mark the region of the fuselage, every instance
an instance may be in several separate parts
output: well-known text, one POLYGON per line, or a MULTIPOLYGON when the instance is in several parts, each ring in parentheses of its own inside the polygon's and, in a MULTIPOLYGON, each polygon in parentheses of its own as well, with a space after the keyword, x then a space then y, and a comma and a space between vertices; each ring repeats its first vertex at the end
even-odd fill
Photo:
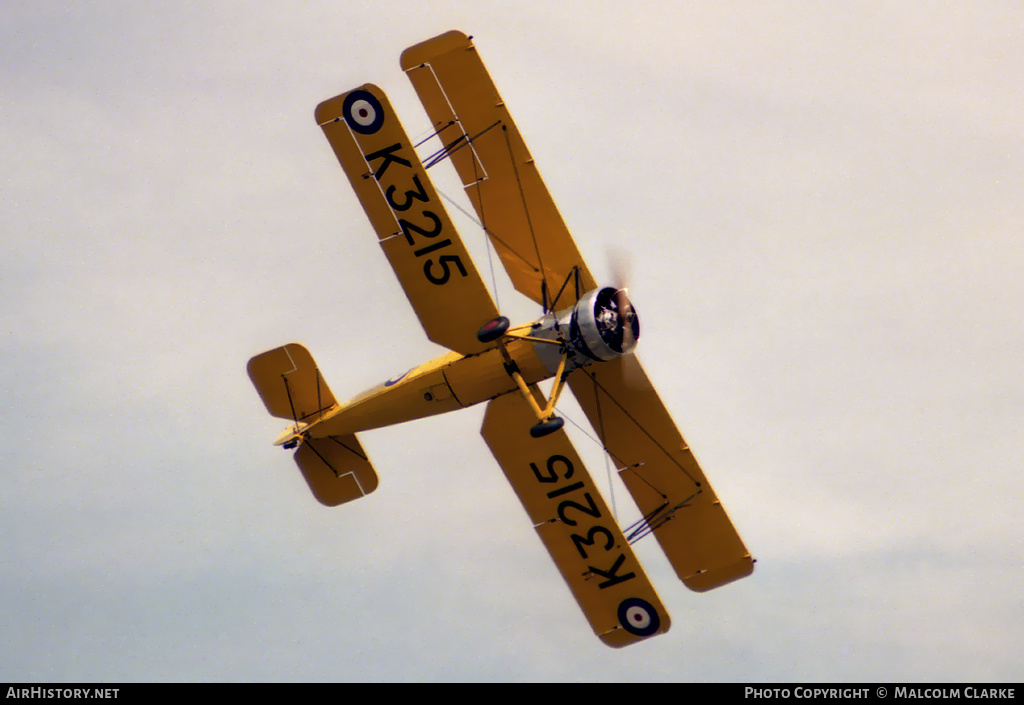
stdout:
MULTIPOLYGON (((562 380, 576 368, 631 353, 639 335, 639 322, 624 289, 602 287, 583 294, 572 306, 557 312, 548 312, 539 320, 508 330, 506 318, 499 338, 479 338, 496 342, 479 353, 468 354, 449 352, 366 391, 344 404, 335 405, 313 420, 299 423, 284 432, 276 443, 288 447, 301 437, 318 438, 349 435, 468 407, 517 390, 528 397, 536 396, 528 387, 555 376, 562 369, 562 380)), ((539 421, 544 421, 551 415, 560 387, 557 383, 549 409, 536 408, 539 421)))
MULTIPOLYGON (((468 355, 450 352, 406 372, 364 392, 330 412, 308 429, 309 435, 314 438, 345 435, 413 420, 471 406, 517 389, 517 384, 509 372, 500 350, 495 347, 478 354, 468 355)), ((535 384, 551 377, 557 372, 557 346, 520 339, 508 341, 506 349, 527 384, 535 384)), ((508 331, 512 334, 528 335, 542 327, 539 322, 508 331)))

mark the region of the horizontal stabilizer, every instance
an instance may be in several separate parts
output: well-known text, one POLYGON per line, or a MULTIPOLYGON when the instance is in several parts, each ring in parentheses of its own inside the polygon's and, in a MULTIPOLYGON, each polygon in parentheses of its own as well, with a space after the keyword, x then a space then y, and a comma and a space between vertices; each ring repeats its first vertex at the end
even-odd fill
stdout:
POLYGON ((300 445, 294 457, 310 489, 318 501, 327 506, 332 507, 357 499, 374 491, 378 484, 378 478, 355 434, 346 436, 329 436, 325 438, 309 439, 300 445))
POLYGON ((250 359, 247 368, 249 376, 271 416, 298 422, 311 422, 338 403, 321 376, 316 364, 308 350, 299 344, 293 343, 265 352, 250 359))

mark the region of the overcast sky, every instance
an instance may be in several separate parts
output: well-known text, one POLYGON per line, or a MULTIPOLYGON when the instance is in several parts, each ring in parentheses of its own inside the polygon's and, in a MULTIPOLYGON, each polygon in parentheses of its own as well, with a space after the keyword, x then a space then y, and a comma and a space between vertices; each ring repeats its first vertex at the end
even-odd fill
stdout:
MULTIPOLYGON (((1024 390, 1022 193, 1024 189, 1022 8, 1015 1, 780 3, 438 2, 73 3, 8 0, 0 9, 1 301, 4 490, 0 518, 0 681, 470 680, 1021 681, 1024 628, 1022 542, 1024 390), (453 27, 471 33, 592 271, 608 278, 610 252, 628 257, 644 334, 637 352, 757 561, 752 577, 705 595, 687 591, 652 541, 636 549, 673 620, 670 633, 624 650, 609 650, 595 638, 478 433, 484 407, 360 435, 382 481, 372 496, 333 510, 315 503, 288 454, 270 444, 284 425, 268 417, 244 371, 248 357, 288 341, 304 342, 341 399, 443 352, 426 340, 312 114, 318 102, 368 81, 383 87, 413 137, 427 132, 427 120, 397 62, 402 49, 453 27)), ((572 428, 574 442, 626 525, 636 513, 593 442, 572 428)), ((516 322, 539 314, 499 273, 497 303, 516 322)), ((450 209, 482 272, 489 269, 479 227, 450 209)), ((468 209, 448 164, 430 170, 439 188, 468 209)), ((563 412, 583 426, 586 419, 567 399, 563 412)))

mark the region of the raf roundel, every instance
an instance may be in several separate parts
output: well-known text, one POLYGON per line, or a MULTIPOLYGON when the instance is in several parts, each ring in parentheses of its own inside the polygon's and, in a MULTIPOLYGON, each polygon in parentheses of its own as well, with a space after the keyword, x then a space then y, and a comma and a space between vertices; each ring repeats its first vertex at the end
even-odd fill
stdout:
POLYGON ((638 636, 649 636, 657 632, 660 626, 660 619, 656 610, 650 603, 638 598, 629 598, 620 603, 618 610, 618 616, 620 623, 628 632, 638 636))
POLYGON ((348 94, 343 105, 343 114, 348 125, 355 131, 362 134, 372 134, 377 132, 382 126, 384 119, 384 111, 379 101, 370 93, 364 90, 355 90, 348 94))

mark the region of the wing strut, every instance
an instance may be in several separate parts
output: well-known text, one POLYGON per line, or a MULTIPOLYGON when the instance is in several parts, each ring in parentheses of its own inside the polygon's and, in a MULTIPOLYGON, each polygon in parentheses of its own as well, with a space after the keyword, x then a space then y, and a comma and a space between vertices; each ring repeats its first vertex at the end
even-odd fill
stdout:
POLYGON ((699 495, 700 490, 671 508, 667 500, 661 505, 628 527, 624 532, 630 544, 635 543, 650 534, 665 522, 672 518, 673 514, 680 509, 684 508, 688 503, 699 495))
MULTIPOLYGON (((456 124, 455 120, 451 120, 446 124, 444 125, 414 144, 413 145, 414 149, 418 149, 428 141, 435 137, 439 137, 441 133, 450 127, 456 124)), ((462 140, 461 136, 458 140, 462 140)))
POLYGON ((583 294, 580 271, 578 266, 573 266, 553 300, 548 304, 547 299, 548 293, 546 281, 542 282, 542 293, 544 312, 546 313, 555 311, 558 302, 565 290, 570 280, 574 281, 575 300, 579 300, 583 294))
MULTIPOLYGON (((428 169, 450 157, 454 153, 465 147, 470 145, 478 138, 500 124, 499 120, 470 137, 465 132, 460 136, 440 149, 428 156, 424 163, 424 167, 428 169)), ((440 136, 440 132, 457 123, 453 120, 436 132, 431 137, 435 135, 440 136)), ((418 146, 431 138, 429 137, 415 145, 418 146)), ((486 175, 477 179, 479 181, 487 178, 486 175)))

